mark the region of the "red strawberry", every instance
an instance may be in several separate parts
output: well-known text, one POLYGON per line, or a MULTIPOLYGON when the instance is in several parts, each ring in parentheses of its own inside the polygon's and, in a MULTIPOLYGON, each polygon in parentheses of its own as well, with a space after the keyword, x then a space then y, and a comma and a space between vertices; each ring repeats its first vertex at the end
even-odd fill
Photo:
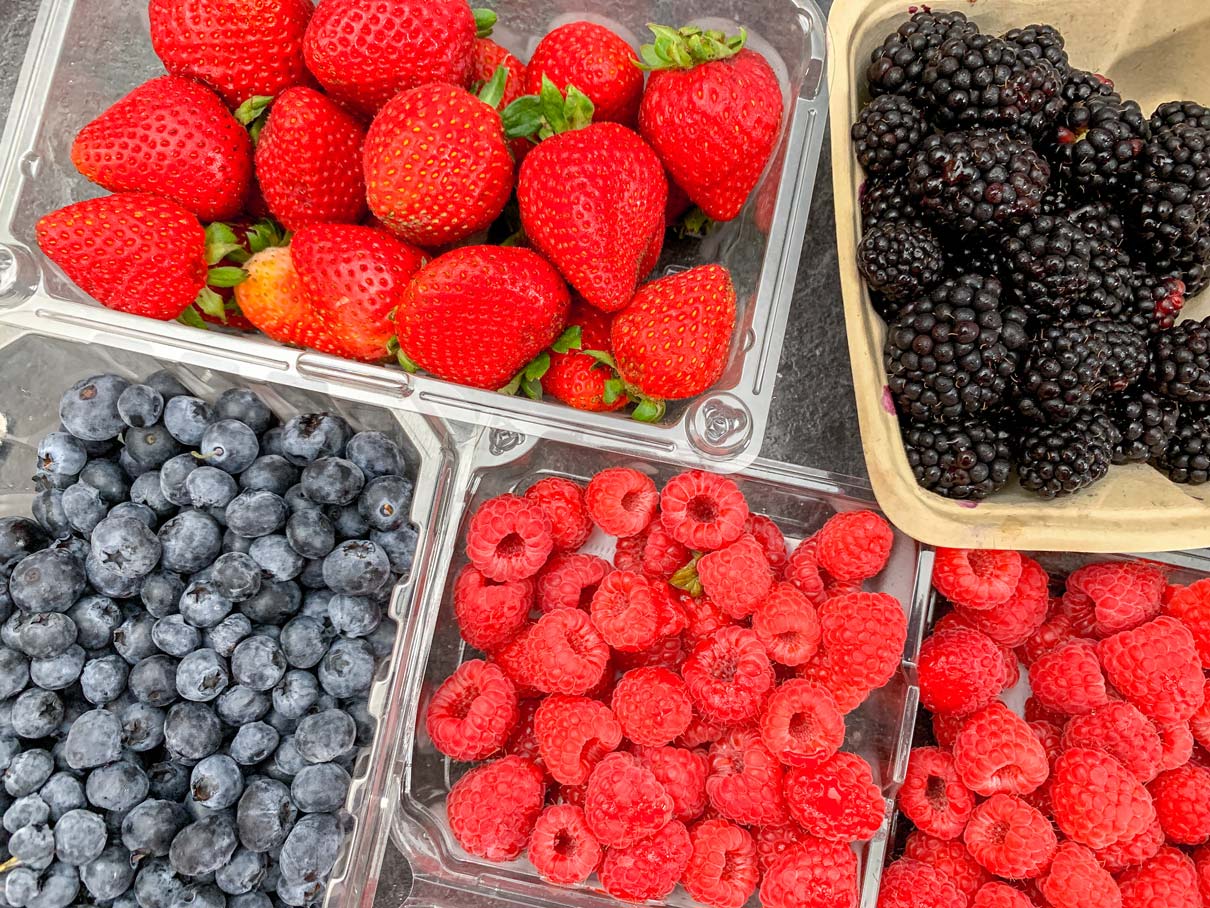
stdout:
POLYGON ((195 215, 170 200, 148 194, 130 193, 106 196, 73 204, 44 216, 36 225, 37 244, 78 286, 108 308, 162 320, 176 319, 195 299, 205 286, 207 275, 205 232, 195 215))
POLYGON ((246 129, 237 122, 217 95, 194 80, 168 75, 144 83, 80 130, 71 150, 72 161, 83 175, 111 192, 151 192, 172 199, 206 222, 229 219, 239 214, 248 195, 252 172, 252 144, 246 129))
POLYGON ((275 96, 287 88, 310 81, 303 59, 303 38, 312 10, 311 0, 150 0, 149 9, 151 39, 154 50, 170 74, 196 78, 213 88, 232 109, 254 96, 275 96))
POLYGON ((632 128, 636 125, 644 80, 637 55, 628 43, 612 31, 595 23, 580 21, 562 25, 546 35, 534 50, 526 71, 526 94, 537 94, 541 91, 543 77, 548 77, 560 91, 572 84, 593 102, 595 122, 616 122, 632 128))
POLYGON ((566 321, 570 300, 566 286, 554 268, 535 252, 517 247, 465 246, 444 254, 422 269, 413 279, 395 316, 401 354, 419 367, 440 378, 480 388, 499 390, 560 335, 566 321))
POLYGON ((477 38, 474 43, 472 54, 469 81, 471 91, 477 92, 491 80, 500 66, 505 66, 508 76, 501 106, 506 107, 526 93, 525 81, 526 75, 526 66, 512 53, 489 38, 477 38))
POLYGON ((362 169, 362 150, 365 134, 359 122, 318 91, 303 86, 285 91, 273 104, 258 141, 255 155, 256 175, 265 200, 274 216, 289 230, 296 230, 309 223, 321 222, 358 223, 366 214, 365 187, 362 169))
POLYGON ((643 46, 643 60, 652 71, 638 116, 641 135, 653 146, 673 178, 711 219, 728 222, 739 214, 770 159, 779 136, 783 110, 782 92, 776 76, 763 55, 743 48, 745 36, 726 38, 719 32, 705 32, 693 27, 678 30, 652 25, 657 43, 643 46))
POLYGON ((551 351, 549 367, 541 379, 543 392, 577 409, 589 411, 610 411, 618 409, 627 404, 626 396, 615 391, 609 393, 613 400, 606 402, 607 384, 613 377, 612 373, 595 358, 580 351, 589 350, 609 352, 611 348, 610 331, 612 318, 577 298, 573 301, 567 324, 579 327, 579 342, 576 348, 563 352, 551 351))

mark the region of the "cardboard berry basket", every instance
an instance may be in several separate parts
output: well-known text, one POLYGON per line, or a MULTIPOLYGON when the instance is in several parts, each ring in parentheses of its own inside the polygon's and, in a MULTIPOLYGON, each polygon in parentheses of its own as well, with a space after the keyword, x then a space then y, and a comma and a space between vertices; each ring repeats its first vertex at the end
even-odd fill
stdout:
MULTIPOLYGON (((883 367, 885 326, 873 309, 855 261, 861 230, 858 198, 864 177, 852 150, 848 129, 868 97, 864 73, 873 49, 908 16, 908 6, 897 0, 846 0, 837 4, 828 23, 833 40, 831 92, 832 143, 840 268, 850 352, 862 438, 871 483, 879 503, 900 529, 930 544, 946 546, 1112 552, 1181 549, 1210 545, 1210 504, 1205 489, 1175 484, 1144 463, 1113 467, 1103 481, 1076 495, 1047 501, 1013 484, 979 504, 949 500, 918 487, 906 458, 883 367)), ((1193 52, 1210 37, 1210 7, 1181 0, 1105 2, 1081 0, 1053 3, 1042 0, 941 0, 930 8, 961 10, 985 32, 999 34, 1010 28, 1044 21, 1062 30, 1073 63, 1107 75, 1126 98, 1135 98, 1147 113, 1163 100, 1204 95, 1210 76, 1203 57, 1193 52)), ((1188 302, 1182 317, 1200 319, 1210 313, 1210 292, 1188 302)))
POLYGON ((463 387, 391 367, 368 366, 280 345, 260 335, 195 329, 102 309, 46 260, 33 240, 37 218, 70 202, 103 194, 74 170, 68 153, 77 130, 134 87, 163 72, 149 42, 146 3, 43 0, 0 150, 0 319, 87 342, 100 342, 137 351, 150 341, 170 346, 175 360, 229 368, 261 367, 273 370, 284 382, 316 382, 336 396, 570 440, 579 438, 595 446, 733 469, 757 456, 766 428, 826 119, 825 22, 813 0, 681 0, 568 4, 549 0, 501 0, 492 4, 501 18, 493 37, 526 59, 544 33, 563 22, 586 18, 608 24, 637 46, 650 38, 647 22, 748 28, 750 45, 767 55, 783 86, 786 114, 773 160, 740 217, 704 240, 671 242, 656 275, 715 261, 731 269, 738 296, 737 322, 724 373, 714 389, 693 400, 672 403, 658 424, 639 423, 622 414, 585 414, 557 402, 542 402, 463 387))

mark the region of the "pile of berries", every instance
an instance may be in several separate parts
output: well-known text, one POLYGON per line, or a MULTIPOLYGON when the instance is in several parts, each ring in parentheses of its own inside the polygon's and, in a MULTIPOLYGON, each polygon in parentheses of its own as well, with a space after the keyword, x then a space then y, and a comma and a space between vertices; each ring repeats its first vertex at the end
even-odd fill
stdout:
POLYGON ((453 584, 454 612, 466 644, 485 655, 465 661, 432 694, 424 720, 431 744, 456 761, 488 761, 460 775, 446 801, 450 831, 467 852, 490 861, 509 861, 525 853, 543 880, 569 886, 584 884, 595 873, 603 890, 623 902, 666 898, 679 882, 693 900, 713 908, 740 908, 758 888, 764 908, 857 904, 858 864, 851 843, 870 839, 882 826, 886 805, 869 763, 844 749, 847 716, 897 672, 907 634, 903 605, 888 594, 861 589, 885 567, 894 532, 871 511, 840 512, 791 552, 776 523, 750 511, 741 490, 728 478, 699 471, 675 475, 661 489, 643 472, 618 466, 595 475, 585 488, 563 477, 543 478, 523 493, 486 500, 470 518, 466 533, 467 564, 453 584), (617 538, 613 562, 579 550, 599 546, 603 534, 617 538))
POLYGON ((165 371, 134 384, 113 373, 84 378, 63 395, 58 411, 62 426, 38 443, 33 518, 0 517, 0 804, 8 859, 0 867, 3 904, 15 908, 61 908, 82 903, 130 908, 317 906, 350 825, 343 810, 358 749, 372 742, 376 724, 366 705, 376 666, 394 647, 395 625, 384 613, 396 580, 412 566, 417 532, 407 524, 413 487, 401 448, 381 432, 357 432, 333 412, 298 415, 282 424, 256 393, 235 387, 208 404, 165 371))
POLYGON ((1143 561, 1087 563, 1059 582, 1030 557, 1013 551, 938 550, 933 583, 952 608, 940 618, 919 651, 920 702, 931 712, 934 744, 913 750, 898 807, 914 826, 899 860, 884 873, 879 908, 1150 908, 1200 908, 1210 891, 1210 580, 1170 586, 1164 566, 1143 561))
POLYGON ((875 308, 887 325, 883 358, 909 464, 920 486, 948 498, 978 500, 997 492, 1016 475, 1022 487, 1047 499, 1080 491, 1105 478, 1112 464, 1149 463, 1177 484, 1210 482, 1210 319, 1175 324, 1186 300, 1210 285, 1210 110, 1193 101, 1164 102, 1148 117, 1106 78, 1071 66, 1061 33, 1046 24, 1013 29, 998 37, 982 33, 962 12, 922 8, 874 50, 867 71, 870 100, 850 130, 856 155, 867 175, 860 201, 864 233, 856 255, 875 308))

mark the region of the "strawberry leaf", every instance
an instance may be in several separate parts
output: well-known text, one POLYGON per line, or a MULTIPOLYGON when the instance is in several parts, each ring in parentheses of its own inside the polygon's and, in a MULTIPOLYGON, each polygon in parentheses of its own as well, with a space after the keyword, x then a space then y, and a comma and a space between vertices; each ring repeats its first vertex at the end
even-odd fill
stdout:
POLYGON ((659 421, 663 416, 665 412, 665 405, 663 401, 653 400, 649 398, 643 398, 638 404, 632 414, 632 418, 637 421, 651 423, 659 421))
POLYGON ((581 327, 577 325, 572 325, 566 329, 558 339, 552 344, 551 348, 554 352, 565 354, 574 349, 578 350, 582 347, 581 327))
POLYGON ((494 109, 498 109, 504 97, 506 91, 509 75, 507 67, 502 65, 496 69, 491 78, 478 93, 479 99, 494 109))
POLYGON ((532 380, 538 380, 542 378, 550 368, 550 358, 548 353, 543 352, 530 363, 526 367, 523 372, 525 379, 532 380))
POLYGON ((520 389, 524 374, 523 372, 517 374, 510 382, 498 390, 499 393, 509 396, 515 396, 520 389))
POLYGON ((234 287, 244 282, 248 277, 248 272, 241 268, 232 266, 221 266, 209 269, 207 277, 207 284, 214 287, 227 288, 234 287))
POLYGON ((703 588, 696 567, 701 555, 695 552, 690 561, 674 573, 669 581, 671 585, 688 593, 695 598, 703 596, 703 588))
POLYGON ((612 404, 625 394, 625 386, 621 379, 615 378, 611 378, 606 381, 603 388, 602 399, 605 404, 612 404))
POLYGON ((542 129, 545 123, 542 113, 541 100, 537 95, 527 95, 519 98, 506 107, 501 115, 506 137, 510 139, 527 138, 533 139, 542 129))
POLYGON ((234 113, 235 119, 247 128, 254 145, 258 142, 260 133, 267 119, 266 114, 274 98, 270 96, 253 96, 242 103, 234 113))
POLYGON ((410 374, 413 374, 419 371, 419 367, 402 349, 397 337, 391 337, 387 343, 387 349, 389 354, 394 357, 402 369, 410 374))
POLYGON ((527 377, 521 381, 521 391, 528 397, 533 400, 541 400, 543 396, 543 392, 541 382, 535 379, 531 379, 527 377))
POLYGON ((208 287, 203 287, 195 300, 196 307, 203 313, 226 323, 228 310, 224 301, 220 296, 208 287))
POLYGON ((701 209, 695 206, 683 218, 678 232, 682 238, 689 237, 701 239, 709 235, 718 224, 713 220, 701 209))
POLYGON ((605 351, 595 350, 581 350, 582 353, 591 357, 600 363, 617 372, 617 365, 612 355, 605 351))
POLYGON ((689 69, 701 64, 730 58, 742 51, 747 39, 747 31, 740 27, 738 35, 729 36, 718 30, 706 30, 693 26, 677 29, 650 23, 649 28, 654 36, 654 43, 640 46, 641 61, 637 65, 644 70, 689 69))
POLYGON ((201 315, 195 307, 191 305, 184 310, 176 319, 179 323, 192 327, 207 330, 207 325, 201 315))
POLYGON ((249 250, 254 254, 271 247, 285 245, 286 237, 280 227, 273 221, 266 219, 256 223, 246 230, 247 241, 249 250))
POLYGON ((207 265, 215 265, 243 249, 234 232, 227 224, 216 222, 205 227, 205 257, 207 265))
POLYGON ((528 138, 536 142, 549 138, 554 135, 583 128, 591 124, 595 108, 592 101, 573 85, 567 85, 565 95, 548 77, 544 76, 540 93, 519 98, 507 107, 502 115, 506 137, 511 139, 528 138))
POLYGON ((498 20, 498 17, 495 11, 485 8, 472 9, 475 21, 478 38, 486 38, 490 36, 498 20))

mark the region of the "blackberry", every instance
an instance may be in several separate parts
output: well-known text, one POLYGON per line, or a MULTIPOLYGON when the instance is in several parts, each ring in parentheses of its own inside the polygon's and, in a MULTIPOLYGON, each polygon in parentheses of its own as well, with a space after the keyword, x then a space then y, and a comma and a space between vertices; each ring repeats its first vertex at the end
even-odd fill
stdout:
POLYGON ((1103 317, 1120 318, 1129 313, 1133 307, 1135 297, 1131 263, 1128 255, 1118 248, 1107 248, 1094 242, 1093 254, 1090 260, 1089 281, 1085 292, 1075 301, 1070 312, 1071 318, 1084 320, 1103 317))
POLYGON ((1010 224, 1037 217, 1050 175, 1049 166, 1028 143, 999 130, 977 128, 969 131, 927 136, 909 165, 908 188, 924 210, 955 230, 965 234, 986 235, 1003 229, 1010 224))
POLYGON ((1179 406, 1176 402, 1144 390, 1134 390, 1115 399, 1112 404, 1111 417, 1121 437, 1114 447, 1112 461, 1116 464, 1148 461, 1163 454, 1176 431, 1179 414, 1179 406))
POLYGON ((1125 241, 1125 227, 1123 219, 1117 209, 1106 201, 1096 200, 1067 211, 1067 217, 1080 227, 1102 249, 1120 249, 1125 241))
POLYGON ((1182 123, 1190 122, 1202 129, 1210 130, 1210 109, 1194 101, 1173 101, 1160 104, 1152 114, 1150 120, 1151 131, 1155 133, 1178 126, 1182 123))
POLYGON ((1062 100, 1067 104, 1073 104, 1085 101, 1096 96, 1109 96, 1115 94, 1113 82, 1103 75, 1082 70, 1073 69, 1067 75, 1060 93, 1062 100))
POLYGON ((1071 70, 1069 59, 1065 47, 1065 40, 1059 31, 1052 26, 1044 24, 1032 24, 1023 28, 1014 28, 1004 34, 1003 39, 1017 48, 1023 56, 1033 59, 1042 59, 1051 63, 1062 76, 1066 77, 1071 70))
POLYGON ((876 98, 863 108, 851 130, 851 135, 859 163, 867 173, 891 173, 906 169, 907 162, 922 140, 931 130, 920 110, 908 99, 899 95, 884 95, 876 98))
POLYGON ((859 200, 864 230, 869 230, 881 224, 896 221, 921 226, 925 226, 925 220, 909 194, 906 181, 903 177, 885 178, 874 177, 866 181, 861 191, 859 200))
POLYGON ((1016 404, 1019 414, 1032 421, 1059 426, 1072 421, 1088 408, 1105 385, 1105 371, 1109 353, 1105 338, 1090 323, 1056 322, 1043 327, 1038 336, 1025 351, 1017 381, 1016 404))
POLYGON ((1210 412, 1198 408, 1187 414, 1183 411, 1174 433, 1165 450, 1153 462, 1156 467, 1167 475, 1173 483, 1199 485, 1210 481, 1210 412))
POLYGON ((871 289, 877 292, 893 303, 903 302, 917 297, 937 283, 942 278, 945 261, 942 246, 930 230, 899 222, 891 222, 866 231, 858 248, 857 259, 858 267, 871 289))
POLYGON ((1135 267, 1131 273, 1132 304, 1127 318, 1133 326, 1153 334, 1172 328, 1186 301, 1186 287, 1180 278, 1170 275, 1156 275, 1142 268, 1135 267))
POLYGON ((1013 469, 1008 431, 987 422, 971 421, 954 426, 938 424, 910 424, 904 427, 903 438, 908 461, 920 486, 948 498, 964 500, 981 500, 1005 486, 1013 469))
POLYGON ((1004 255, 997 242, 981 242, 976 238, 966 238, 956 235, 948 237, 944 244, 946 256, 947 270, 957 274, 972 274, 1000 278, 1006 266, 1004 255))
POLYGON ((1159 393, 1182 402, 1197 403, 1210 402, 1210 315, 1201 321, 1187 320, 1156 334, 1152 341, 1152 361, 1148 378, 1151 385, 1159 393))
POLYGON ((1089 326, 1106 347, 1106 357, 1101 376, 1104 388, 1107 392, 1119 393, 1131 387, 1147 373, 1150 362, 1150 351, 1147 334, 1129 325, 1113 320, 1103 320, 1090 321, 1089 326))
POLYGON ((1094 197, 1124 193, 1133 187, 1138 177, 1139 162, 1150 134, 1149 123, 1136 102, 1123 100, 1115 92, 1108 95, 1096 95, 1069 105, 1059 118, 1045 149, 1054 164, 1056 179, 1077 196, 1094 197))
POLYGON ((918 97, 920 92, 920 79, 925 66, 950 35, 977 33, 977 27, 961 12, 934 12, 927 10, 916 13, 885 39, 881 45, 872 52, 867 74, 871 95, 876 96, 889 93, 918 97))
POLYGON ((1023 436, 1019 445, 1017 467, 1022 487, 1047 499, 1077 492, 1098 482, 1109 472, 1114 447, 1120 439, 1114 424, 1102 410, 1087 410, 1067 425, 1037 427, 1023 436))
POLYGON ((1034 220, 1015 225, 1004 233, 1000 245, 1006 264, 1005 281, 1016 293, 1022 305, 1033 314, 1048 317, 1064 317, 1088 286, 1092 245, 1088 235, 1067 217, 1043 214, 1034 220))

